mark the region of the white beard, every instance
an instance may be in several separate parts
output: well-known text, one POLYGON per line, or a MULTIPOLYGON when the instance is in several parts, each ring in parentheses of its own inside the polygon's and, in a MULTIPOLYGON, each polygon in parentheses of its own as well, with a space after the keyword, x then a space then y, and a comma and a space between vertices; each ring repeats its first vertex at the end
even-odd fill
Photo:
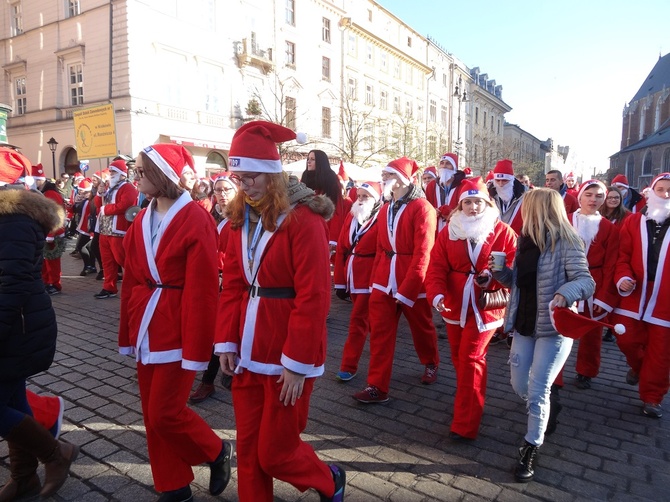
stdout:
POLYGON ((573 225, 578 234, 587 247, 593 242, 597 235, 602 217, 599 213, 592 215, 585 215, 578 211, 573 214, 573 225))
POLYGON ((510 182, 501 187, 494 183, 495 189, 497 194, 504 203, 506 204, 510 202, 513 196, 514 184, 511 180, 510 182))
POLYGON ((369 219, 376 202, 373 198, 368 198, 365 202, 361 202, 357 201, 352 205, 351 212, 361 226, 369 219))
POLYGON ((383 189, 383 195, 384 199, 388 200, 392 200, 392 195, 393 187, 395 183, 395 179, 389 179, 384 182, 383 189))
POLYGON ((499 216, 498 210, 487 205, 483 213, 475 216, 467 216, 461 211, 455 211, 451 216, 448 226, 450 238, 452 240, 463 240, 467 239, 477 244, 484 243, 494 229, 495 223, 499 216))
POLYGON ((657 195, 650 189, 647 199, 647 217, 660 224, 664 222, 670 215, 670 199, 665 199, 657 195))
POLYGON ((440 184, 444 186, 448 186, 453 177, 454 177, 455 171, 450 169, 444 168, 440 168, 439 170, 439 174, 440 184))

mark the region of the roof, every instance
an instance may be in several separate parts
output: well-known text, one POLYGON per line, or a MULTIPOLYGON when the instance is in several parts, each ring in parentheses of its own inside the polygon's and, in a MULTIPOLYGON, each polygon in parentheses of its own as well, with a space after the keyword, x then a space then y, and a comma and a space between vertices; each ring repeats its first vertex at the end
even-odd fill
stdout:
POLYGON ((646 138, 628 146, 620 151, 619 153, 623 153, 664 144, 670 144, 670 119, 668 119, 660 126, 658 130, 646 138))
POLYGON ((649 95, 652 95, 666 88, 670 87, 670 52, 664 56, 660 58, 631 101, 631 103, 635 102, 649 95))

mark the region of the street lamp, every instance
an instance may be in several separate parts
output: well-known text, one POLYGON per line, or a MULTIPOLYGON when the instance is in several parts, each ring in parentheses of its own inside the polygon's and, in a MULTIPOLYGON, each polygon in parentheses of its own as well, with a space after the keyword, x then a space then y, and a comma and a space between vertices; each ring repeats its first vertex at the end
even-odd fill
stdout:
POLYGON ((457 141, 455 142, 456 148, 456 153, 458 157, 460 157, 461 139, 460 141, 461 123, 461 104, 468 101, 467 92, 463 87, 462 81, 462 77, 460 75, 453 95, 458 101, 457 129, 457 141))
POLYGON ((47 143, 52 154, 52 168, 53 166, 54 179, 56 179, 55 155, 56 150, 58 143, 52 136, 47 142, 47 143))

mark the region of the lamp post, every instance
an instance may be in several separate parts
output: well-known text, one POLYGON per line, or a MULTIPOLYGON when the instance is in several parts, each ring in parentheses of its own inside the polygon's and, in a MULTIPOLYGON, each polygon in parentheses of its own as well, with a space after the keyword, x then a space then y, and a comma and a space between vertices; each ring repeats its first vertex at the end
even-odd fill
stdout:
POLYGON ((461 142, 460 138, 461 128, 461 104, 468 101, 467 92, 463 87, 462 81, 462 77, 459 75, 458 82, 455 87, 454 96, 458 101, 457 129, 457 140, 455 143, 456 149, 456 153, 460 161, 460 154, 461 142))
POLYGON ((58 143, 52 136, 47 142, 47 143, 52 154, 52 164, 54 176, 54 180, 55 179, 57 178, 56 174, 55 159, 55 154, 58 143))

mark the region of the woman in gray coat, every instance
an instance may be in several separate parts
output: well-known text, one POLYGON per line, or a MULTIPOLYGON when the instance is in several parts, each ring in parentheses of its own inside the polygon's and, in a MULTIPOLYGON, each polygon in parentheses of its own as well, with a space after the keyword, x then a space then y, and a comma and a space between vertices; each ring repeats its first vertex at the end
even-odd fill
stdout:
POLYGON ((512 270, 506 266, 502 271, 492 273, 498 282, 511 289, 511 296, 506 315, 505 332, 514 331, 510 357, 511 383, 516 393, 527 401, 528 419, 524 445, 519 450, 520 457, 515 469, 515 479, 520 482, 527 482, 533 479, 537 450, 542 445, 549 418, 551 385, 569 356, 573 340, 558 333, 550 321, 550 311, 555 307, 567 307, 580 300, 586 300, 594 293, 595 283, 590 274, 582 242, 567 218, 562 199, 557 191, 549 189, 535 189, 524 195, 522 210, 523 225, 512 270))

